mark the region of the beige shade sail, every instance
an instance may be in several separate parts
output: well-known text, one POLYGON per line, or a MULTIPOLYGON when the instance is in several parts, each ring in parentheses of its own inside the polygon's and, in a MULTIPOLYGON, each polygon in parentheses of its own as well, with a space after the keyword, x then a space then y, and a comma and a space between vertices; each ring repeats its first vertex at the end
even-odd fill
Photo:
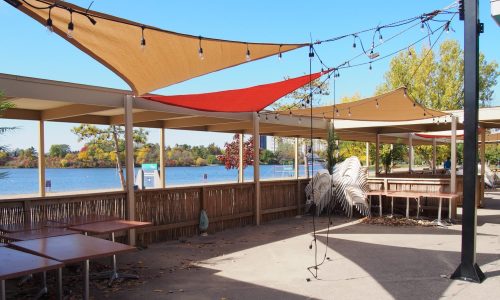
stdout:
POLYGON ((356 120, 361 121, 407 121, 447 116, 446 113, 426 108, 415 101, 406 93, 406 88, 402 87, 393 91, 373 97, 368 98, 353 102, 339 104, 335 105, 317 107, 285 111, 279 112, 282 114, 290 114, 298 116, 311 116, 311 112, 314 117, 323 117, 329 119, 356 120))
POLYGON ((45 26, 50 15, 54 32, 107 67, 127 82, 137 96, 199 76, 234 66, 247 62, 247 50, 252 61, 285 52, 302 47, 309 44, 279 44, 251 43, 231 41, 194 36, 168 31, 93 11, 88 11, 88 16, 76 12, 87 12, 84 8, 62 1, 49 0, 45 1, 26 0, 17 8, 45 26), (72 38, 68 38, 68 26, 71 14, 74 27, 72 38), (52 9, 38 9, 31 6, 44 7, 57 3, 52 9), (145 43, 145 47, 141 47, 143 36, 145 43), (91 18, 96 21, 95 25, 91 22, 91 18))

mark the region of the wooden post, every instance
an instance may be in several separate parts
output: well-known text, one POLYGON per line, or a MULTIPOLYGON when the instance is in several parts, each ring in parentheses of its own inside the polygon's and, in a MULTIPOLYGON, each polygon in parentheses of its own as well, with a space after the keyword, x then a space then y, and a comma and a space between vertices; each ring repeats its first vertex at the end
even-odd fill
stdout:
POLYGON ((375 165, 375 175, 377 176, 379 173, 379 160, 380 153, 379 149, 380 145, 380 135, 378 134, 376 134, 376 142, 375 165))
POLYGON ((161 128, 160 131, 160 172, 161 188, 165 188, 166 186, 166 176, 165 157, 165 128, 161 128))
POLYGON ((432 162, 432 169, 434 175, 436 173, 437 165, 437 151, 436 138, 433 138, 432 162))
POLYGON ((239 157, 238 176, 238 181, 239 183, 243 183, 244 181, 244 177, 243 158, 243 142, 244 136, 243 134, 239 134, 239 157))
MULTIPOLYGON (((134 179, 134 174, 133 137, 133 97, 128 95, 124 97, 125 119, 125 126, 126 162, 126 183, 127 193, 127 220, 135 220, 135 202, 134 179)), ((129 230, 129 241, 130 245, 135 245, 136 241, 135 230, 129 230)))
POLYGON ((258 114, 255 111, 253 114, 253 126, 254 148, 254 175, 255 197, 255 206, 254 204, 255 212, 255 221, 256 225, 260 225, 261 221, 261 211, 260 178, 260 134, 258 114))
POLYGON ((451 131, 452 129, 451 145, 451 171, 450 188, 450 192, 452 193, 456 193, 456 138, 457 122, 457 118, 456 116, 452 116, 451 131))
POLYGON ((413 156, 413 134, 411 133, 408 134, 409 144, 408 154, 409 162, 409 173, 412 173, 412 168, 414 159, 413 156))
POLYGON ((299 177, 299 139, 296 137, 294 140, 294 178, 297 180, 299 177))
POLYGON ((369 149, 370 143, 368 142, 366 142, 366 160, 365 158, 366 163, 366 167, 368 168, 370 163, 369 153, 369 149))
POLYGON ((39 124, 39 137, 38 160, 38 167, 39 189, 39 196, 44 197, 45 197, 46 193, 45 185, 46 181, 45 166, 45 155, 44 157, 45 149, 45 142, 44 125, 44 121, 40 119, 39 124))
POLYGON ((484 194, 485 190, 485 166, 486 168, 485 159, 485 153, 486 139, 485 141, 486 132, 485 128, 480 128, 481 130, 480 134, 481 136, 480 161, 481 160, 480 185, 479 206, 483 207, 484 194))
POLYGON ((297 209, 297 215, 301 215, 301 194, 300 190, 299 171, 299 139, 296 137, 294 140, 294 177, 296 181, 296 189, 297 209))

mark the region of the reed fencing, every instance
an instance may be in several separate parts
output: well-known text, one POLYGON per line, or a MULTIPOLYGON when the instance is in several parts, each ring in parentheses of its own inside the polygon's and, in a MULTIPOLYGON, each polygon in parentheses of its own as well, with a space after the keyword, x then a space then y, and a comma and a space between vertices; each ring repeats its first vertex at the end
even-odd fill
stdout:
MULTIPOLYGON (((137 230, 138 240, 145 244, 162 241, 171 240, 198 234, 199 221, 201 209, 205 209, 209 218, 209 233, 255 224, 255 186, 254 182, 244 183, 224 184, 141 190, 135 192, 135 215, 137 220, 153 222, 153 226, 137 230)), ((0 200, 0 224, 35 223, 68 218, 76 216, 98 215, 116 216, 120 218, 126 218, 127 193, 119 192, 94 193, 63 196, 54 196, 0 200)), ((261 182, 261 214, 263 223, 287 217, 292 217, 298 214, 305 202, 304 188, 307 183, 306 179, 288 180, 265 181, 261 182)))

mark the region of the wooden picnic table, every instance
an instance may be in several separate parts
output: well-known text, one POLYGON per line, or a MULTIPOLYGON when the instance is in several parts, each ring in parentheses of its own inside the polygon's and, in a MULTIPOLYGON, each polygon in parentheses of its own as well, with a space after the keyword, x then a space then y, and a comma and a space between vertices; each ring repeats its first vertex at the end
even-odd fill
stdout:
MULTIPOLYGON (((417 201, 417 218, 419 217, 420 207, 420 199, 424 197, 431 198, 439 198, 438 215, 437 223, 441 226, 442 199, 449 199, 448 206, 449 204, 448 215, 449 219, 451 219, 452 201, 462 196, 462 193, 449 193, 431 192, 409 191, 385 190, 373 190, 366 193, 368 195, 375 195, 379 196, 379 203, 381 203, 382 196, 391 197, 391 215, 393 214, 394 202, 394 198, 406 198, 406 218, 409 218, 409 200, 412 198, 417 201)), ((382 215, 382 209, 380 204, 380 215, 382 215)))
POLYGON ((22 231, 11 233, 0 233, 0 237, 10 241, 22 241, 36 239, 51 237, 58 236, 73 234, 78 234, 81 232, 70 230, 65 228, 53 227, 46 227, 34 230, 26 231, 22 231))
MULTIPOLYGON (((95 234, 102 234, 111 233, 111 241, 115 243, 115 232, 133 229, 140 228, 152 225, 152 222, 146 222, 123 220, 113 220, 109 221, 105 221, 93 223, 83 224, 69 227, 70 229, 83 232, 86 234, 90 233, 95 234)), ((102 274, 98 274, 98 277, 103 278, 109 277, 108 286, 111 286, 112 282, 117 279, 120 278, 138 279, 138 275, 130 274, 118 273, 116 255, 112 255, 112 263, 113 269, 108 272, 103 272, 102 274)))
POLYGON ((43 287, 38 296, 42 294, 47 293, 46 278, 45 272, 49 270, 58 269, 58 288, 59 298, 62 299, 62 275, 61 268, 65 265, 58 261, 44 257, 39 256, 20 251, 6 247, 0 247, 0 257, 2 258, 2 262, 0 265, 0 274, 1 286, 0 299, 4 300, 6 299, 5 290, 5 280, 35 273, 42 272, 44 273, 43 280, 43 287))
POLYGON ((9 245, 17 249, 56 260, 66 264, 84 262, 84 281, 83 298, 86 300, 89 298, 89 260, 97 258, 110 256, 116 254, 134 251, 136 248, 130 246, 80 234, 67 235, 24 241, 14 242, 9 245))

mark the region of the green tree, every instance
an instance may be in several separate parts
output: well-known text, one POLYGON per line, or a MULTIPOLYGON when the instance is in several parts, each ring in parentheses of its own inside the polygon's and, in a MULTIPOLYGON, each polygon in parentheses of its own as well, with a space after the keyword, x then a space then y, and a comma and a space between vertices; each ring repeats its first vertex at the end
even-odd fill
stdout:
MULTIPOLYGON (((407 92, 417 101, 427 107, 440 110, 461 109, 464 103, 463 84, 463 51, 457 41, 448 40, 441 43, 438 56, 432 51, 424 47, 419 54, 413 48, 409 49, 410 56, 407 52, 402 52, 391 60, 389 71, 385 75, 385 82, 378 87, 376 93, 380 94, 403 86, 407 86, 407 92)), ((493 99, 493 90, 497 83, 497 79, 500 74, 497 61, 487 62, 484 56, 481 52, 479 70, 480 78, 479 82, 480 94, 479 98, 482 106, 488 106, 493 99)))
POLYGON ((49 156, 52 157, 57 157, 62 158, 66 156, 67 154, 71 152, 70 146, 66 144, 54 144, 53 146, 52 144, 49 150, 49 156))
MULTIPOLYGON (((114 154, 122 187, 125 188, 126 186, 125 180, 123 172, 122 159, 125 148, 125 138, 124 140, 125 131, 123 127, 113 125, 106 128, 101 128, 94 125, 86 124, 80 124, 79 126, 72 128, 72 132, 77 135, 79 141, 85 141, 88 148, 87 153, 90 150, 97 154, 104 152, 108 152, 113 149, 114 154)), ((148 132, 141 128, 139 129, 134 129, 133 134, 133 141, 136 146, 143 146, 147 141, 148 132)))

